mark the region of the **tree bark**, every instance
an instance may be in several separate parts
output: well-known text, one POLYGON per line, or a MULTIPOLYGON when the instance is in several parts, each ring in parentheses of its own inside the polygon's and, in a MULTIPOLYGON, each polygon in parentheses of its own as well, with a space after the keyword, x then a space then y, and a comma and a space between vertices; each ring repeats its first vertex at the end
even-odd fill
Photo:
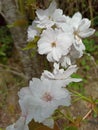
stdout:
MULTIPOLYGON (((38 57, 37 51, 33 58, 30 55, 30 51, 26 50, 24 52, 23 48, 26 47, 27 43, 27 27, 23 27, 17 26, 18 27, 14 27, 10 28, 10 30, 12 37, 14 41, 14 44, 19 53, 20 59, 22 63, 24 72, 27 78, 27 79, 31 79, 33 75, 34 76, 38 76, 36 77, 40 76, 42 71, 44 67, 42 66, 45 66, 43 60, 44 62, 44 58, 39 56, 38 57)), ((2 7, 2 12, 3 16, 5 19, 7 23, 8 24, 12 24, 16 21, 21 20, 26 20, 26 16, 21 15, 21 14, 18 9, 16 0, 0 0, 2 7)))
MULTIPOLYGON (((48 68, 50 69, 51 68, 49 64, 45 61, 44 57, 38 55, 36 51, 36 53, 33 58, 30 55, 30 51, 24 51, 23 48, 26 47, 27 43, 27 27, 17 27, 19 26, 10 28, 10 31, 14 41, 14 44, 19 53, 20 59, 22 63, 24 72, 27 78, 30 79, 34 76, 35 76, 39 77, 45 66, 45 69, 48 68)), ((23 15, 19 12, 17 1, 19 0, 0 0, 1 9, 2 13, 1 13, 5 19, 8 25, 9 24, 13 24, 15 21, 22 20, 26 21, 27 19, 26 20, 26 15, 27 14, 23 15)), ((40 8, 45 8, 43 9, 47 8, 51 0, 36 0, 36 1, 39 5, 40 8)), ((57 0, 56 0, 59 6, 64 10, 66 2, 65 1, 57 0)), ((25 1, 26 0, 22 1, 25 2, 25 1)))

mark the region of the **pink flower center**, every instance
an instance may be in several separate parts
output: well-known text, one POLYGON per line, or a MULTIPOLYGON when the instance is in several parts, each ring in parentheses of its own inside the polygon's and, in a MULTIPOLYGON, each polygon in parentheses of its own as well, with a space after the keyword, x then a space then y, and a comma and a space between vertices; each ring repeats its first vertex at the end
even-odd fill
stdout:
POLYGON ((44 101, 49 102, 47 101, 52 101, 53 97, 49 94, 51 93, 45 92, 42 98, 44 101))

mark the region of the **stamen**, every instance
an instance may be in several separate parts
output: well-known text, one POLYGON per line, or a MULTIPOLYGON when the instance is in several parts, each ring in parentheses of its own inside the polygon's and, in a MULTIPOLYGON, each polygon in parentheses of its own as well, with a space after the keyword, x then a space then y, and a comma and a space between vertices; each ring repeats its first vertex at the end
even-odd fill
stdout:
POLYGON ((49 94, 51 93, 45 92, 42 98, 43 100, 47 102, 52 100, 54 98, 49 94))
POLYGON ((54 42, 52 43, 51 44, 52 47, 56 47, 56 43, 54 42))

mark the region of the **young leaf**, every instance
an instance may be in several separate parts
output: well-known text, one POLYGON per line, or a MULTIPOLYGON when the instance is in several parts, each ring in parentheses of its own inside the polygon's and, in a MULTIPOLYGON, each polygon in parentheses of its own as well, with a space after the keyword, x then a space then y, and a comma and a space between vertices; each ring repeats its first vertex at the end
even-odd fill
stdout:
POLYGON ((24 27, 28 25, 28 22, 24 19, 19 19, 21 20, 17 20, 13 23, 9 25, 7 25, 8 28, 15 27, 19 26, 24 27))
POLYGON ((36 48, 37 47, 35 43, 32 41, 30 42, 29 42, 25 48, 22 49, 24 50, 28 50, 34 48, 36 48))
POLYGON ((65 130, 78 130, 77 127, 73 126, 69 126, 66 128, 63 129, 65 130))

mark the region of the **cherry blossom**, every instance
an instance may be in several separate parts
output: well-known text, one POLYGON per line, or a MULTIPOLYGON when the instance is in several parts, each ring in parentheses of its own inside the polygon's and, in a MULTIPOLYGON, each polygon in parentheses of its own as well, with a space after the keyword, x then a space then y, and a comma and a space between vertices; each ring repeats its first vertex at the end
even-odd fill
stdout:
POLYGON ((64 106, 69 106, 71 101, 70 94, 67 89, 63 88, 61 88, 61 83, 57 82, 59 81, 44 79, 46 80, 42 80, 35 78, 33 78, 29 85, 28 89, 28 91, 26 86, 26 88, 22 88, 18 94, 20 99, 19 100, 20 105, 22 110, 22 117, 23 115, 26 119, 26 124, 27 124, 33 119, 38 122, 41 123, 45 122, 46 119, 50 117, 51 117, 54 112, 58 107, 59 106, 63 105, 64 106))
POLYGON ((49 72, 50 71, 44 70, 44 72, 43 72, 41 77, 42 81, 44 79, 56 80, 57 82, 57 80, 62 83, 62 86, 66 86, 67 85, 71 82, 80 82, 81 80, 82 79, 72 78, 71 77, 71 76, 75 71, 76 73, 77 67, 78 66, 74 65, 71 66, 65 70, 63 69, 59 69, 59 64, 55 63, 54 64, 54 68, 53 73, 49 72))
POLYGON ((55 62, 56 61, 58 62, 63 55, 67 55, 69 53, 71 45, 72 45, 73 37, 70 36, 72 35, 69 35, 65 33, 64 34, 61 30, 55 29, 54 31, 51 27, 50 29, 44 30, 41 36, 41 37, 38 42, 38 53, 42 55, 45 54, 47 54, 47 60, 51 62, 55 62))
POLYGON ((82 41, 82 38, 85 38, 90 36, 94 34, 95 30, 96 29, 89 28, 91 24, 91 21, 89 19, 85 18, 82 19, 82 16, 80 12, 78 12, 74 14, 72 18, 68 17, 67 18, 65 23, 59 24, 59 27, 62 28, 63 31, 71 34, 74 35, 74 40, 73 44, 77 51, 79 51, 81 56, 83 55, 83 51, 85 50, 85 47, 82 41))
POLYGON ((66 16, 64 15, 62 10, 61 9, 57 9, 57 5, 55 1, 56 0, 53 0, 48 8, 44 10, 41 9, 37 9, 36 13, 37 15, 38 20, 36 20, 37 26, 37 27, 42 28, 49 28, 56 24, 63 23, 65 20, 66 22, 66 16))

